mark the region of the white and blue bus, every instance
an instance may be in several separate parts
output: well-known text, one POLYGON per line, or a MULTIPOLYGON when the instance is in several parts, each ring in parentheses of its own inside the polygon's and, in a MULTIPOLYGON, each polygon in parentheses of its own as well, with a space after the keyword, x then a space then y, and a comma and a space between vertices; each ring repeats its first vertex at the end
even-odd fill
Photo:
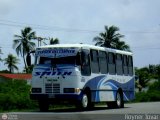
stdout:
POLYGON ((35 54, 35 66, 33 70, 31 84, 32 87, 30 97, 34 100, 38 100, 39 104, 40 111, 45 111, 49 109, 49 104, 56 104, 56 101, 66 101, 74 103, 77 107, 85 109, 94 107, 94 103, 102 102, 106 102, 109 107, 115 107, 120 108, 124 107, 124 101, 128 101, 134 99, 134 92, 135 84, 133 66, 133 62, 132 53, 124 51, 95 46, 91 45, 81 44, 59 44, 55 45, 49 45, 40 47, 36 49, 35 54))

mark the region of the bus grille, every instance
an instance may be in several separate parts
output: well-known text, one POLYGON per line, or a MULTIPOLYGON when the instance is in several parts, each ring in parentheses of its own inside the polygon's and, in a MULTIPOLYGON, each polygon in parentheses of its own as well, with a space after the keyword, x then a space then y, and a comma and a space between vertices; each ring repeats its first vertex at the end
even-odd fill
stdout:
POLYGON ((55 83, 57 84, 53 83, 55 84, 50 83, 46 83, 48 84, 45 84, 45 89, 46 93, 60 93, 60 84, 55 83))

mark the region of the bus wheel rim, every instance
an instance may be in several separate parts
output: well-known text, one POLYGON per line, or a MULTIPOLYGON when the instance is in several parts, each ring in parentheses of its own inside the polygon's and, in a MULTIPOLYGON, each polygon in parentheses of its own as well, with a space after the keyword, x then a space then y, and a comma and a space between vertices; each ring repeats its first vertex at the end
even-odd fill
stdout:
POLYGON ((88 104, 88 98, 86 94, 84 94, 82 100, 82 104, 84 108, 86 108, 88 104))
POLYGON ((121 97, 119 93, 117 93, 117 104, 119 108, 121 105, 121 97))

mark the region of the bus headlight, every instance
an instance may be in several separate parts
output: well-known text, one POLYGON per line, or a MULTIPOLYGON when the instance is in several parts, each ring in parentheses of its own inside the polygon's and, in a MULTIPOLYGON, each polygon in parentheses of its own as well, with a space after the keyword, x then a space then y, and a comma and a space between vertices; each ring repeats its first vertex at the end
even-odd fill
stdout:
POLYGON ((40 88, 33 88, 31 89, 32 93, 41 93, 42 91, 42 89, 40 88))
POLYGON ((80 91, 80 89, 78 88, 64 88, 64 93, 79 93, 80 91))
POLYGON ((75 93, 79 93, 81 91, 80 88, 75 88, 75 93))

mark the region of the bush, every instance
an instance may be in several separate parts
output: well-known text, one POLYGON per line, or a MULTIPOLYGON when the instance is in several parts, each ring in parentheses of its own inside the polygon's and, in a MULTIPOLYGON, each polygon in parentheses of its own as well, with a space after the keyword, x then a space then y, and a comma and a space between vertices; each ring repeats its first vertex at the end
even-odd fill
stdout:
POLYGON ((153 91, 149 91, 147 92, 149 100, 150 101, 160 101, 160 91, 155 91, 157 90, 153 91))
POLYGON ((23 80, 6 80, 5 82, 1 82, 0 85, 0 109, 1 111, 5 110, 18 109, 28 109, 35 108, 37 105, 37 103, 33 101, 31 101, 29 96, 30 90, 31 87, 28 84, 27 86, 27 82, 23 80))
POLYGON ((160 81, 156 82, 149 86, 149 90, 146 92, 142 92, 136 93, 136 100, 135 98, 134 102, 143 102, 156 101, 160 101, 160 81))
POLYGON ((160 80, 156 82, 155 82, 151 85, 149 87, 149 91, 160 91, 160 80))

